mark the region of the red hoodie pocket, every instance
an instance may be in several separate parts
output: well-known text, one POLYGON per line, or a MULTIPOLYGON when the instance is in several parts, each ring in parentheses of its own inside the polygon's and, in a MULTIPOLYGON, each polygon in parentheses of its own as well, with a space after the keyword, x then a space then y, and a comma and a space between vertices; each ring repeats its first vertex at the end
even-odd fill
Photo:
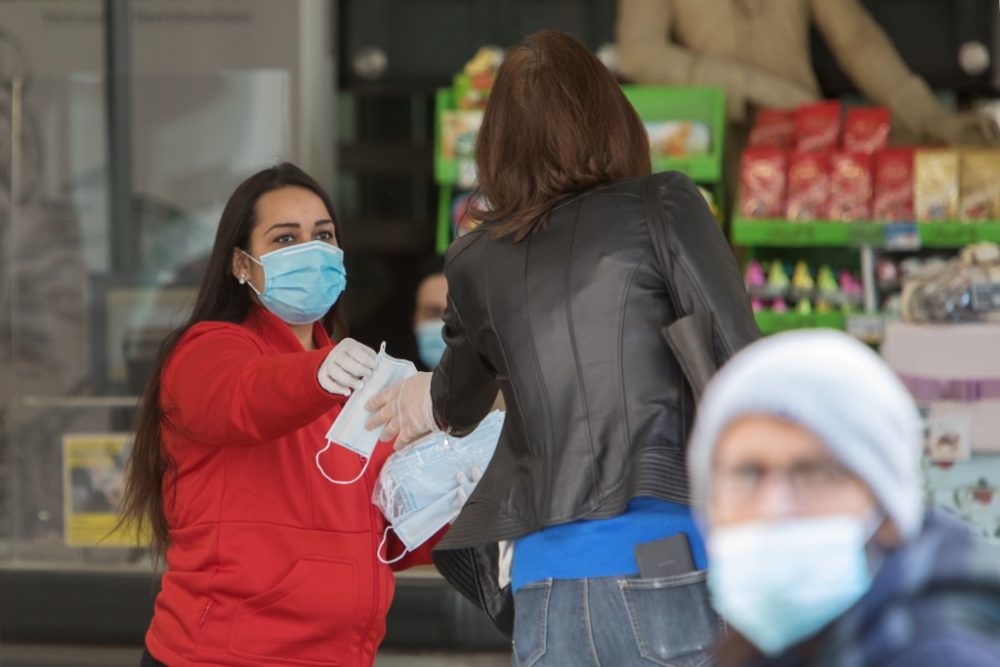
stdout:
POLYGON ((300 559, 274 588, 242 602, 238 609, 230 637, 230 650, 239 655, 263 662, 276 662, 323 667, 341 665, 354 629, 365 627, 370 619, 358 617, 355 568, 351 562, 310 557, 300 559))

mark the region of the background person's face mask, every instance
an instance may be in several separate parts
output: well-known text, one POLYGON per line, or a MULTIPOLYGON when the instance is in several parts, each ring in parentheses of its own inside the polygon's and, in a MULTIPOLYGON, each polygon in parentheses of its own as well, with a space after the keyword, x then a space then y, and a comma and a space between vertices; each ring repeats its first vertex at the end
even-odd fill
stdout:
POLYGON ((287 323, 293 325, 311 324, 322 318, 336 302, 346 287, 346 271, 343 260, 344 254, 341 249, 323 241, 313 241, 266 253, 258 260, 242 250, 247 258, 261 266, 264 274, 264 288, 259 292, 252 283, 248 283, 266 308, 287 323))
POLYGON ((446 348, 446 344, 443 337, 444 322, 439 319, 422 322, 416 326, 415 333, 419 358, 426 367, 432 369, 437 366, 446 348))
POLYGON ((861 517, 839 515, 835 516, 750 524, 712 529, 708 542, 710 564, 708 582, 714 606, 722 617, 763 652, 772 657, 821 630, 858 601, 869 589, 871 582, 866 546, 872 532, 861 517))
POLYGON ((353 392, 327 433, 327 445, 317 453, 315 461, 317 467, 325 479, 332 483, 341 485, 352 484, 363 477, 379 439, 379 430, 366 430, 365 425, 371 414, 365 408, 366 403, 388 387, 418 373, 412 362, 394 358, 385 353, 385 343, 383 342, 376 358, 377 366, 361 388, 353 392), (334 443, 366 458, 363 468, 355 478, 350 480, 337 480, 330 477, 322 465, 321 457, 334 443))
MULTIPOLYGON (((408 552, 417 548, 458 516, 462 507, 459 475, 472 480, 474 470, 485 470, 494 453, 502 429, 505 413, 497 411, 487 416, 473 432, 464 438, 451 437, 441 433, 433 434, 394 454, 386 461, 373 492, 372 501, 391 525, 387 528, 377 555, 383 563, 397 562, 408 552), (383 558, 382 552, 390 528, 396 533, 407 551, 391 561, 383 558)), ((465 496, 472 491, 466 488, 465 496)))

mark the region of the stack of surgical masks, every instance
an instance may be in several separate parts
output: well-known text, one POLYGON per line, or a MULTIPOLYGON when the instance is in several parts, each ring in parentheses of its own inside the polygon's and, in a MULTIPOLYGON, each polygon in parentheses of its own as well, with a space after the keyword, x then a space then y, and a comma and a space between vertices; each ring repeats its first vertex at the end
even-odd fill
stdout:
POLYGON ((385 353, 385 343, 382 344, 376 358, 377 366, 361 388, 353 392, 327 434, 327 445, 316 455, 316 464, 326 480, 336 484, 350 484, 359 480, 364 474, 379 439, 381 429, 367 430, 365 425, 371 414, 365 407, 369 400, 375 397, 385 389, 416 374, 417 370, 412 362, 394 358, 385 353), (337 444, 367 459, 360 473, 352 480, 336 480, 329 477, 321 464, 320 456, 330 448, 331 444, 337 444))
MULTIPOLYGON (((474 469, 485 470, 494 454, 504 421, 505 412, 496 411, 487 416, 473 432, 466 437, 458 438, 439 433, 433 434, 394 454, 386 461, 373 492, 373 503, 378 507, 408 551, 414 550, 457 517, 462 507, 460 490, 465 487, 466 494, 471 493, 472 483, 463 486, 459 482, 459 474, 472 481, 474 469)), ((380 547, 378 557, 386 563, 382 556, 380 547)))

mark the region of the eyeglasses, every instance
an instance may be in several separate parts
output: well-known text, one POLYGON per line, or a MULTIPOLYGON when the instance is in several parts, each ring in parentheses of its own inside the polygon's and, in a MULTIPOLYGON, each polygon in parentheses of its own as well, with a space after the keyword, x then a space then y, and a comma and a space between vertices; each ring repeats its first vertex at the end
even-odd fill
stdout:
POLYGON ((727 502, 743 502, 753 499, 772 478, 780 478, 798 501, 805 503, 820 502, 841 491, 855 476, 837 462, 830 460, 818 460, 797 463, 788 467, 774 468, 752 463, 717 468, 714 472, 712 488, 717 499, 727 502))

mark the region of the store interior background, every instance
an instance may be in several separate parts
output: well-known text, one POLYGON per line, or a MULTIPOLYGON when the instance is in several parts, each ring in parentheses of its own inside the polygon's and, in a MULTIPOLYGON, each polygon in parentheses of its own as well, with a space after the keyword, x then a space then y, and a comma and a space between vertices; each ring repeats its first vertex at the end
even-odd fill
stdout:
MULTIPOLYGON (((164 333, 181 320, 195 291, 225 199, 247 174, 283 159, 297 162, 331 190, 342 222, 350 287, 345 298, 353 336, 374 347, 384 340, 395 356, 416 358, 411 322, 415 281, 421 266, 436 250, 439 190, 434 177, 435 96, 483 45, 509 46, 531 31, 549 27, 574 34, 595 51, 613 43, 615 0, 6 0, 0 3, 0 502, 0 665, 136 665, 156 587, 143 549, 67 545, 66 509, 72 485, 62 466, 65 436, 127 432, 151 359, 164 333)), ((1000 95, 1000 9, 996 0, 864 0, 910 64, 934 89, 961 102, 1000 95), (955 54, 970 36, 984 43, 993 57, 989 72, 973 77, 962 71, 955 54)), ((505 643, 482 615, 428 571, 401 578, 380 665, 509 665, 505 643)), ((827 97, 855 94, 818 36, 813 35, 813 64, 827 97)))

